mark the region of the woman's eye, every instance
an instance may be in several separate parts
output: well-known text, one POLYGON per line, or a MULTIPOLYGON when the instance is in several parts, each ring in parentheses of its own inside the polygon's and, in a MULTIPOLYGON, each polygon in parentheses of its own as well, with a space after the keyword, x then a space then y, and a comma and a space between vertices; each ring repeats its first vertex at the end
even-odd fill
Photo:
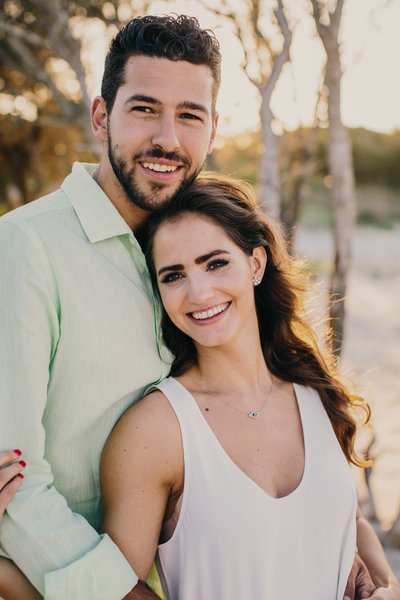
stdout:
POLYGON ((229 261, 225 259, 218 259, 211 261, 208 265, 207 270, 214 270, 225 266, 230 263, 229 262, 229 261))
POLYGON ((160 281, 162 283, 167 284, 175 282, 183 278, 183 277, 182 273, 177 273, 173 272, 165 275, 163 277, 160 281))

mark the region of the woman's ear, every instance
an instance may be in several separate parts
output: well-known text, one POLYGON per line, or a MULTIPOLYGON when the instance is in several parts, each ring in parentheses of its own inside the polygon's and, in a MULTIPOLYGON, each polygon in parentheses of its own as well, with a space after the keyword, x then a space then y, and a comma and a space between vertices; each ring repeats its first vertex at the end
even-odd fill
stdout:
POLYGON ((251 256, 252 276, 253 280, 259 280, 260 283, 263 278, 267 262, 267 256, 265 248, 263 246, 259 246, 254 248, 251 256))

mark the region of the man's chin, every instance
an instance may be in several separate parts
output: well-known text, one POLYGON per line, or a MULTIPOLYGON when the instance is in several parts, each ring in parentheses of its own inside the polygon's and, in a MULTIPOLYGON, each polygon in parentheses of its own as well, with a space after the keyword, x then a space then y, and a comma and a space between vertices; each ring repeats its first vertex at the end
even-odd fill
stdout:
POLYGON ((153 188, 152 192, 142 197, 148 207, 148 210, 160 210, 166 207, 181 190, 187 185, 181 185, 175 186, 172 189, 167 186, 157 187, 157 189, 153 188))
POLYGON ((135 189, 131 187, 129 197, 132 203, 146 211, 152 212, 161 210, 167 206, 178 193, 190 186, 198 174, 194 174, 192 177, 183 179, 178 182, 171 183, 163 182, 152 182, 145 185, 140 189, 138 185, 135 189))
POLYGON ((148 212, 152 212, 156 211, 161 210, 167 206, 175 196, 175 192, 171 193, 157 196, 156 194, 148 194, 139 196, 131 197, 130 201, 139 208, 148 212))

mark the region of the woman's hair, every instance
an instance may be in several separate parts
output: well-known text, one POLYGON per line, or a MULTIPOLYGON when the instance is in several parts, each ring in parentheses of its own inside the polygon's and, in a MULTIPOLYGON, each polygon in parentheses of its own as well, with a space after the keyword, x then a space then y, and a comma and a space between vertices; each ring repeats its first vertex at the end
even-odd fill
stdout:
MULTIPOLYGON (((318 391, 342 448, 348 460, 362 467, 366 462, 358 457, 354 449, 356 426, 350 409, 355 406, 363 406, 367 422, 371 413, 368 404, 358 396, 352 395, 337 378, 333 361, 324 357, 318 345, 315 334, 304 315, 304 296, 309 287, 309 277, 304 267, 304 262, 289 256, 279 226, 268 218, 257 206, 252 189, 249 185, 231 178, 217 174, 203 173, 187 188, 179 193, 168 206, 153 214, 138 235, 144 249, 155 288, 157 283, 152 253, 155 234, 160 226, 167 221, 177 221, 185 214, 196 214, 211 221, 222 228, 226 235, 250 257, 255 247, 264 247, 267 255, 266 269, 261 283, 254 288, 255 299, 262 349, 268 369, 278 378, 310 387, 318 391)), ((192 339, 176 327, 163 310, 162 329, 165 342, 175 357, 171 371, 174 376, 182 374, 197 362, 197 351, 192 339)))

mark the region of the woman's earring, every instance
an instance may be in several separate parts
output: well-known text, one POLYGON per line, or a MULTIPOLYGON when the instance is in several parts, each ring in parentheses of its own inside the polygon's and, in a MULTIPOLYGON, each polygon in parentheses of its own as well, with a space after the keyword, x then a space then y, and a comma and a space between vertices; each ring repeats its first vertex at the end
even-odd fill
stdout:
POLYGON ((252 282, 254 286, 258 286, 261 282, 261 277, 257 276, 253 276, 252 281, 252 282))

